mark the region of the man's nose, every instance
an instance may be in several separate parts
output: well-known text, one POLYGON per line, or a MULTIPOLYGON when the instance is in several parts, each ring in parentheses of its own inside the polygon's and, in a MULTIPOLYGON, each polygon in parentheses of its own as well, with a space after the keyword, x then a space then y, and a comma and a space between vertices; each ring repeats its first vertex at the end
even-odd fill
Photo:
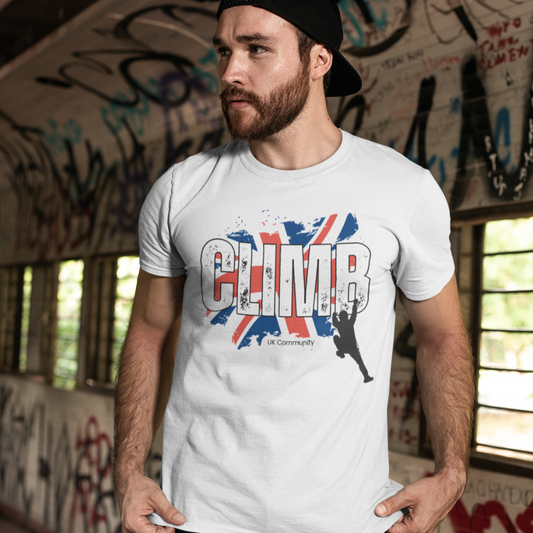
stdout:
POLYGON ((226 61, 220 64, 222 68, 221 75, 221 82, 226 85, 245 84, 246 76, 245 69, 242 58, 238 54, 232 53, 226 61))

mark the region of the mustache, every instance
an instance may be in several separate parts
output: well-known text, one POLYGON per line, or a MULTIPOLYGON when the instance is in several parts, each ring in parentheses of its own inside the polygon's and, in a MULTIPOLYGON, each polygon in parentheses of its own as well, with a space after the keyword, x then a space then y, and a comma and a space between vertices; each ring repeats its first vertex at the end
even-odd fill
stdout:
POLYGON ((229 99, 231 98, 236 99, 234 98, 245 100, 247 101, 259 110, 262 106, 262 102, 259 96, 254 93, 241 88, 236 86, 229 86, 224 89, 219 96, 219 98, 223 105, 229 106, 229 99))

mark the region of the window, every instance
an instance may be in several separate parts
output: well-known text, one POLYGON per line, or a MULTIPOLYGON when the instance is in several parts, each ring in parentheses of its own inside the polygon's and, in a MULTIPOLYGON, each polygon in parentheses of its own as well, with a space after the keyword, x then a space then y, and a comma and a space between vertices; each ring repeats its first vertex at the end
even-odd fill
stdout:
POLYGON ((25 371, 27 366, 27 357, 30 305, 32 281, 32 267, 16 266, 0 269, 0 368, 6 371, 25 371))
POLYGON ((99 258, 95 260, 92 269, 89 322, 88 356, 86 370, 86 384, 90 386, 109 388, 114 386, 120 353, 129 321, 139 268, 139 261, 137 256, 123 256, 118 258, 114 257, 99 258))
POLYGON ((55 386, 74 390, 79 380, 84 380, 87 385, 107 389, 113 388, 116 377, 119 357, 129 322, 139 268, 138 256, 109 256, 80 260, 68 260, 28 266, 0 267, 0 372, 26 372, 32 375, 40 375, 55 386))
POLYGON ((56 386, 71 389, 75 388, 78 363, 78 353, 82 291, 84 263, 80 260, 61 261, 59 268, 59 280, 57 296, 57 319, 55 343, 55 359, 53 373, 53 384, 56 386))
POLYGON ((482 266, 478 393, 477 398, 475 444, 477 450, 533 460, 533 218, 489 222, 485 225, 482 266))
POLYGON ((20 371, 23 372, 27 369, 28 344, 29 332, 30 308, 32 285, 33 271, 32 267, 26 266, 23 271, 22 286, 22 304, 21 319, 20 342, 19 360, 18 365, 20 371))
POLYGON ((125 256, 118 259, 116 275, 117 279, 116 286, 116 294, 114 310, 113 366, 112 375, 115 383, 118 369, 118 363, 122 346, 129 323, 134 295, 139 271, 139 258, 132 256, 125 256))

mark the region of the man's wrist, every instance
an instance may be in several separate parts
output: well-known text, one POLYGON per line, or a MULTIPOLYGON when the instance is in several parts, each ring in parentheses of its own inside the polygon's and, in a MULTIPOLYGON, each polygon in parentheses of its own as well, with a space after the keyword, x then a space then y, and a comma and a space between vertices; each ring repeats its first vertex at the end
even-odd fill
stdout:
POLYGON ((115 486, 120 492, 124 492, 123 491, 132 479, 134 479, 140 476, 144 478, 144 467, 140 465, 136 464, 121 464, 121 462, 117 462, 114 466, 113 477, 115 486))
POLYGON ((435 471, 434 476, 445 480, 454 487, 457 492, 459 497, 462 495, 466 487, 467 479, 467 469, 463 465, 459 466, 445 466, 440 468, 436 468, 435 471))

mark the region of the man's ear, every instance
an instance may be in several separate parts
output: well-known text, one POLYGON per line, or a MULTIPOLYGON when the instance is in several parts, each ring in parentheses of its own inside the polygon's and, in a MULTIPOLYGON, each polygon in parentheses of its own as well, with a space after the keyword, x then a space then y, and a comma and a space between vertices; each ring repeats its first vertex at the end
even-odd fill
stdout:
POLYGON ((333 60, 333 55, 328 47, 318 42, 311 50, 311 79, 316 80, 323 77, 331 68, 333 60))

